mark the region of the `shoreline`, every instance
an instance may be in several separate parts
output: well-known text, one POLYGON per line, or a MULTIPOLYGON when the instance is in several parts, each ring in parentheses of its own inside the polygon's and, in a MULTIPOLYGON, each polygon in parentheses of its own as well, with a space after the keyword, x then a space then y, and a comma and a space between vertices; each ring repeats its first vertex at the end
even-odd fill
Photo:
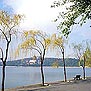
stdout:
POLYGON ((59 81, 47 83, 46 84, 45 86, 40 85, 42 84, 37 84, 24 86, 13 88, 5 89, 5 91, 62 91, 63 88, 63 91, 91 91, 91 77, 86 77, 86 79, 79 80, 75 80, 71 79, 73 80, 68 80, 67 82, 61 81, 59 81), (69 89, 71 90, 66 90, 69 89), (48 84, 50 85, 47 85, 48 84))
MULTIPOLYGON (((41 67, 39 66, 5 66, 8 67, 41 67)), ((68 66, 65 68, 82 68, 82 66, 68 66)), ((44 69, 46 67, 50 68, 49 67, 53 68, 57 68, 56 67, 48 66, 44 66, 44 69)), ((91 67, 86 66, 85 68, 91 68, 91 67)), ((57 67, 59 68, 64 68, 61 66, 57 67)), ((3 67, 1 66, 0 66, 1 69, 3 67)))

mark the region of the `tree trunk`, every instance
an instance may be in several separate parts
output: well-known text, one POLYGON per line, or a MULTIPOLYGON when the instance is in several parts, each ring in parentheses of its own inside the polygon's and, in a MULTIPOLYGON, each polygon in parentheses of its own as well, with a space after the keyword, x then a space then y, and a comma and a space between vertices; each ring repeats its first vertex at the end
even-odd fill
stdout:
POLYGON ((64 81, 66 82, 67 81, 66 74, 65 62, 64 57, 64 48, 62 54, 63 55, 63 59, 64 69, 64 81))
POLYGON ((42 80, 42 84, 44 87, 44 75, 43 68, 43 64, 45 53, 46 49, 44 48, 43 54, 43 58, 41 55, 41 70, 42 80))
POLYGON ((41 60, 41 70, 42 82, 43 87, 44 85, 44 78, 43 67, 43 60, 41 60))
MULTIPOLYGON (((2 91, 4 91, 5 79, 5 71, 6 61, 8 56, 8 52, 10 41, 7 41, 6 54, 4 61, 2 56, 2 60, 3 64, 2 73, 2 91)), ((6 40, 7 40, 7 39, 6 38, 6 40)))
POLYGON ((85 80, 85 55, 84 57, 83 68, 83 77, 85 80))
POLYGON ((2 73, 2 91, 4 91, 4 87, 5 81, 5 69, 6 63, 5 65, 6 62, 4 60, 3 64, 2 73))

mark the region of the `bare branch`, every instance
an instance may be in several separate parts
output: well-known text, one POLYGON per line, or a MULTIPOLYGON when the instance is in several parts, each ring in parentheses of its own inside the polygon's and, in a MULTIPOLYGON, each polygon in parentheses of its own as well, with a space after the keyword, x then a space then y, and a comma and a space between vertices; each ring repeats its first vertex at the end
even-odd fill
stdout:
POLYGON ((43 44, 40 40, 36 39, 42 46, 44 50, 44 48, 45 48, 43 44))
POLYGON ((2 29, 0 29, 0 30, 4 36, 8 43, 8 39, 6 35, 2 29))
POLYGON ((3 63, 3 51, 1 47, 0 48, 2 56, 0 59, 1 59, 3 63))

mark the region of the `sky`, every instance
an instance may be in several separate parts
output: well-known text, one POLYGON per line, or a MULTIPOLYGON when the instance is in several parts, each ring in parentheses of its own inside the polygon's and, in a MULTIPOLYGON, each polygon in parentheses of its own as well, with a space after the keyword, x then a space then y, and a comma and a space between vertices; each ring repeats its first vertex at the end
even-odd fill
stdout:
POLYGON ((52 33, 57 32, 56 26, 58 25, 52 21, 57 17, 58 13, 57 9, 54 9, 50 8, 52 3, 53 3, 53 0, 3 0, 4 6, 6 5, 7 8, 7 6, 12 8, 14 12, 15 13, 20 14, 24 14, 25 16, 24 22, 21 24, 22 28, 21 26, 21 30, 25 29, 26 30, 32 29, 36 29, 47 32, 48 33, 52 33))
MULTIPOLYGON (((6 10, 7 11, 11 13, 23 14, 25 15, 25 19, 24 20, 21 24, 19 29, 21 30, 19 31, 26 30, 32 30, 32 29, 36 30, 40 30, 45 32, 49 34, 56 33, 57 33, 60 31, 58 30, 57 29, 58 22, 54 23, 56 22, 53 22, 56 18, 58 15, 60 11, 64 11, 64 8, 51 8, 51 6, 55 0, 0 0, 0 9, 6 10)), ((86 24, 83 25, 85 26, 80 27, 82 26, 75 26, 72 31, 72 32, 69 36, 68 40, 69 44, 74 42, 78 42, 77 43, 82 41, 83 40, 87 40, 87 39, 91 40, 91 28, 89 27, 91 23, 89 20, 86 24)), ((67 46, 67 53, 71 52, 70 51, 70 50, 67 46)), ((53 53, 51 55, 47 54, 50 56, 54 56, 53 53)))

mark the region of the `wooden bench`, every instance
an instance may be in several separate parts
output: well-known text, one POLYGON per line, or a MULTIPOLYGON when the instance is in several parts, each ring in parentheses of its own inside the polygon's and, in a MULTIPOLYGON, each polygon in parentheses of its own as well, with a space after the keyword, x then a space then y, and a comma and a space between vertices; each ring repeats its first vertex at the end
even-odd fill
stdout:
POLYGON ((81 78, 80 79, 81 75, 76 75, 74 78, 73 76, 74 80, 80 80, 81 78))

